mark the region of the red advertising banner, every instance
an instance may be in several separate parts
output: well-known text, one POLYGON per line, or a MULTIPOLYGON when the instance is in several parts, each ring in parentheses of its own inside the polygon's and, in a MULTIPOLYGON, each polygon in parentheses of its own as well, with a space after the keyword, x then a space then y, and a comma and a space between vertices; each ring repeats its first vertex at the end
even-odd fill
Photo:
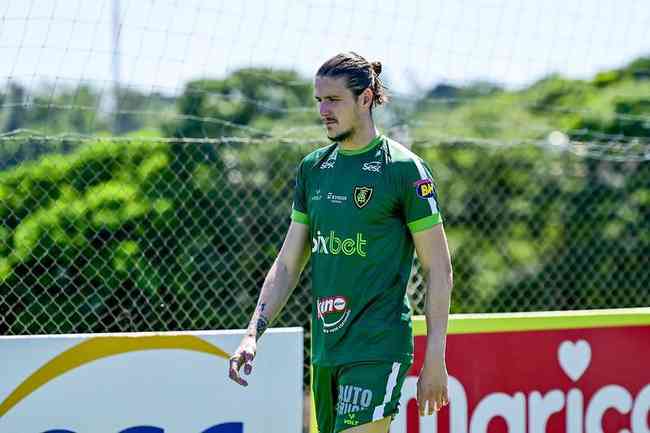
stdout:
POLYGON ((391 433, 650 433, 650 308, 583 312, 485 315, 456 315, 450 321, 447 349, 450 405, 434 416, 419 417, 415 397, 416 384, 426 348, 426 330, 422 317, 415 322, 415 362, 402 391, 401 412, 391 426, 391 433))

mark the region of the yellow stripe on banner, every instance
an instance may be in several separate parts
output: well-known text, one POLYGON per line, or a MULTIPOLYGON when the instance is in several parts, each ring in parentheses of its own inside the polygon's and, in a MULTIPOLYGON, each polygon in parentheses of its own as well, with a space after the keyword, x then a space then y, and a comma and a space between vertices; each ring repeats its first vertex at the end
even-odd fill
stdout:
POLYGON ((0 418, 21 401, 41 387, 52 380, 76 368, 102 358, 130 352, 163 349, 180 349, 204 353, 227 359, 230 355, 218 347, 196 336, 182 335, 164 335, 140 336, 116 336, 112 337, 106 336, 90 338, 60 354, 42 366, 17 387, 0 405, 0 418))
MULTIPOLYGON (((476 314, 455 314, 449 316, 448 334, 530 331, 608 327, 631 326, 639 326, 650 325, 650 308, 631 308, 625 309, 571 311, 547 312, 476 314)), ((413 316, 413 331, 416 336, 426 335, 426 322, 424 316, 413 316)))
POLYGON ((311 385, 310 390, 310 400, 311 404, 310 421, 310 433, 318 433, 318 427, 317 423, 316 414, 315 402, 313 392, 313 367, 314 366, 310 365, 310 381, 311 385))

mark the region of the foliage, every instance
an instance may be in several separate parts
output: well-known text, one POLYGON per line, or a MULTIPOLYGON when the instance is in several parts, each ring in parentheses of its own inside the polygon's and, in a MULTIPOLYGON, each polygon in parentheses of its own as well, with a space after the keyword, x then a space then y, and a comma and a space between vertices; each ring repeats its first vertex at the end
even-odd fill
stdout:
MULTIPOLYGON (((168 137, 213 138, 198 142, 133 139, 115 142, 71 137, 58 140, 1 140, 3 156, 0 177, 0 305, 12 305, 0 323, 0 333, 25 333, 181 329, 243 327, 266 272, 275 257, 287 225, 296 163, 323 136, 313 107, 310 83, 289 70, 243 69, 221 80, 206 79, 189 82, 178 100, 178 116, 161 127, 168 137), (249 139, 249 143, 216 140, 224 136, 249 139)), ((608 147, 612 138, 649 142, 650 86, 647 57, 584 82, 552 75, 522 90, 510 91, 489 84, 431 89, 426 100, 401 105, 385 118, 398 123, 407 120, 415 151, 427 160, 434 170, 454 261, 455 277, 453 312, 469 312, 637 306, 648 304, 650 237, 650 164, 646 161, 618 162, 586 158, 568 149, 546 146, 549 131, 561 130, 573 140, 608 147), (451 103, 438 103, 451 95, 451 103)), ((46 123, 50 132, 67 130, 94 132, 100 123, 85 113, 63 115, 39 102, 27 107, 15 103, 3 116, 14 128, 46 123)), ((288 310, 299 311, 304 318, 310 306, 293 298, 279 324, 295 324, 288 310)), ((74 100, 90 106, 97 103, 95 90, 79 89, 74 100)), ((147 110, 138 94, 124 94, 124 104, 134 111, 147 110)), ((154 135, 151 122, 134 119, 125 129, 148 127, 134 135, 154 135)), ((12 86, 5 100, 16 101, 26 98, 19 87, 12 86)), ((161 97, 157 110, 167 110, 169 101, 161 97)), ((60 95, 62 105, 72 96, 60 95)))
POLYGON ((311 103, 312 93, 310 84, 291 71, 247 68, 239 70, 222 80, 203 79, 189 82, 178 102, 178 108, 183 117, 179 120, 163 126, 167 136, 182 137, 212 137, 226 135, 260 135, 259 130, 246 127, 260 118, 272 120, 284 118, 295 109, 300 109, 311 103))
MULTIPOLYGON (((241 316, 230 317, 236 324, 245 322, 243 312, 249 308, 257 291, 257 285, 242 293, 239 284, 240 275, 247 274, 260 283, 276 252, 258 253, 261 242, 276 246, 281 240, 275 226, 287 218, 293 172, 277 179, 278 168, 262 163, 281 146, 268 146, 255 152, 242 152, 241 148, 224 146, 219 149, 227 167, 218 161, 210 161, 194 149, 184 156, 182 145, 151 142, 100 142, 87 143, 79 152, 68 155, 51 155, 0 175, 0 217, 4 228, 0 233, 0 291, 13 308, 4 318, 7 332, 24 333, 146 329, 188 329, 220 327, 226 308, 241 304, 241 316), (261 218, 245 211, 246 201, 275 195, 283 197, 284 205, 279 207, 272 202, 260 200, 261 218)), ((292 151, 296 164, 301 150, 292 151)))
POLYGON ((590 146, 612 146, 611 140, 620 140, 624 143, 650 142, 650 87, 648 58, 642 58, 612 73, 608 83, 603 75, 592 81, 567 80, 559 76, 550 76, 525 89, 513 92, 495 92, 448 109, 437 106, 416 112, 412 134, 419 145, 416 150, 430 162, 436 174, 453 252, 456 281, 453 307, 455 311, 503 311, 638 306, 650 302, 644 289, 648 284, 647 259, 650 255, 650 209, 648 205, 650 162, 621 162, 584 158, 560 149, 547 148, 547 134, 559 129, 578 142, 590 142, 590 146))

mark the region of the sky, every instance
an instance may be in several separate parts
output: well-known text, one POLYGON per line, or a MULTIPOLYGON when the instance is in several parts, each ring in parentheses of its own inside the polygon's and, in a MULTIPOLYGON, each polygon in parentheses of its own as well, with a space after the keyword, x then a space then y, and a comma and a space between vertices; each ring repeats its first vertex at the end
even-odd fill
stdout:
POLYGON ((480 80, 492 81, 513 88, 522 87, 554 72, 572 78, 589 78, 600 70, 622 66, 640 55, 650 55, 650 8, 647 0, 314 0, 202 0, 0 0, 0 88, 11 79, 33 87, 45 82, 75 85, 85 81, 101 88, 111 88, 114 77, 112 63, 114 56, 112 13, 117 1, 120 19, 119 78, 121 84, 146 91, 179 94, 188 80, 206 77, 220 78, 241 67, 260 66, 293 69, 310 78, 321 63, 338 52, 354 50, 371 61, 380 60, 385 67, 382 73, 395 93, 416 94, 441 82, 459 84, 480 80))

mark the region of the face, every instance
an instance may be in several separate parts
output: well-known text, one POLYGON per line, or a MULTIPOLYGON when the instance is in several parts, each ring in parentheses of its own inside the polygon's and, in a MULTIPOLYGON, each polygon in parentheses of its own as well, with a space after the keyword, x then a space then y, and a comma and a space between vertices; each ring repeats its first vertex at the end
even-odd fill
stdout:
POLYGON ((334 78, 330 77, 316 76, 314 86, 314 95, 318 105, 320 117, 325 126, 328 138, 333 141, 344 141, 352 136, 360 123, 360 108, 358 102, 359 99, 347 88, 346 84, 345 77, 338 77, 334 78))

